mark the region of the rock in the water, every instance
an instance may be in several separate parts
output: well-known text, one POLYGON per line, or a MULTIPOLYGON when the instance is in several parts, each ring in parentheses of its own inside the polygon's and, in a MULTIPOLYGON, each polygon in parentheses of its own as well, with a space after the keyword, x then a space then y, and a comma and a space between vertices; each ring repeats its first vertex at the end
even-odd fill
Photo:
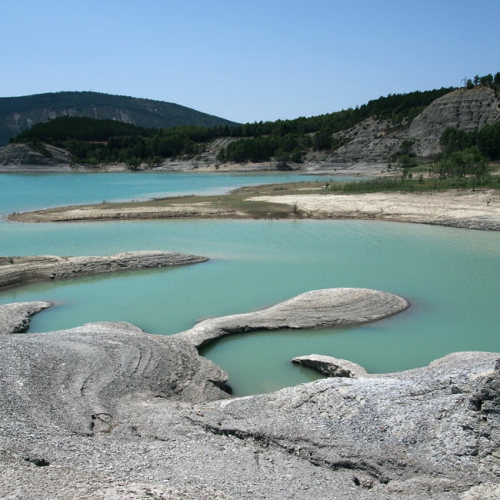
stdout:
POLYGON ((151 251, 135 251, 106 256, 92 256, 70 257, 48 256, 10 257, 0 257, 0 289, 5 287, 18 286, 25 283, 39 281, 66 279, 106 273, 191 264, 208 261, 206 257, 182 254, 175 252, 151 251))
MULTIPOLYGON (((9 498, 141 498, 147 495, 160 497, 276 499, 443 499, 472 498, 493 492, 499 476, 500 388, 500 355, 492 353, 462 353, 450 355, 423 368, 397 373, 356 378, 328 378, 262 395, 231 399, 221 389, 228 376, 214 364, 199 356, 193 344, 208 337, 150 335, 127 323, 98 323, 64 331, 32 335, 0 335, 0 491, 9 498)), ((219 331, 213 325, 247 326, 307 323, 312 325, 316 308, 317 321, 351 320, 355 311, 364 311, 357 300, 372 306, 365 291, 340 296, 314 292, 250 316, 251 321, 242 321, 240 316, 210 320, 211 333, 219 331), (326 314, 331 306, 337 312, 326 314)), ((378 298, 364 319, 381 314, 384 295, 372 294, 378 298)), ((408 304, 391 298, 395 310, 408 304)))
POLYGON ((366 376, 367 374, 366 370, 360 365, 350 361, 329 356, 313 354, 311 355, 296 357, 292 359, 292 362, 304 366, 309 367, 328 377, 340 377, 353 378, 366 376))
POLYGON ((4 305, 0 305, 0 335, 6 334, 23 333, 29 329, 31 316, 52 306, 51 302, 39 301, 34 302, 27 302, 13 303, 4 305))
POLYGON ((264 310, 243 314, 228 316, 202 321, 189 330, 176 334, 176 337, 182 338, 190 342, 197 347, 217 338, 236 333, 245 333, 257 330, 300 329, 355 325, 377 320, 393 315, 404 310, 409 307, 409 303, 404 298, 385 292, 374 290, 358 288, 336 288, 310 291, 264 310))

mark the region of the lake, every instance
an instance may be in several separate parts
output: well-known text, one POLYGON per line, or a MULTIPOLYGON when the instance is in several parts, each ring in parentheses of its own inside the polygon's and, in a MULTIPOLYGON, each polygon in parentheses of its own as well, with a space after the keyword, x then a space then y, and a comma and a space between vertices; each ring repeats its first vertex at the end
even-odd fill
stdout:
MULTIPOLYGON (((314 353, 331 355, 360 363, 371 372, 386 372, 421 366, 450 352, 466 350, 499 351, 500 297, 500 234, 423 225, 366 221, 155 220, 103 223, 43 224, 0 223, 1 255, 55 254, 60 255, 93 255, 143 249, 171 250, 204 255, 212 259, 206 263, 172 269, 144 271, 66 281, 33 284, 0 293, 0 303, 30 300, 50 300, 57 306, 34 317, 31 331, 45 331, 76 326, 93 321, 128 321, 152 333, 171 334, 188 328, 201 319, 263 308, 308 290, 332 287, 365 287, 383 290, 404 296, 413 304, 408 310, 392 318, 357 328, 304 331, 263 332, 224 338, 206 347, 202 352, 229 373, 229 382, 236 395, 264 392, 318 378, 314 371, 290 364, 291 357, 314 353)), ((36 192, 30 177, 12 176, 7 184, 9 190, 36 192)), ((148 192, 163 193, 138 174, 131 174, 138 179, 138 189, 128 188, 133 198, 148 192)), ((7 211, 20 210, 19 205, 40 202, 25 200, 18 204, 15 197, 5 191, 4 176, 0 176, 0 193, 12 199, 7 211)), ((114 174, 80 174, 77 179, 80 186, 91 186, 95 178, 114 174)), ((121 199, 124 192, 113 188, 111 178, 104 177, 102 181, 109 185, 107 199, 121 199)), ((79 191, 80 200, 96 201, 85 189, 67 188, 61 196, 73 196, 71 189, 79 191)), ((225 176, 223 184, 227 187, 241 180, 225 176)), ((211 185, 203 189, 218 189, 222 186, 211 185)), ((186 174, 190 178, 198 179, 198 175, 186 174)))

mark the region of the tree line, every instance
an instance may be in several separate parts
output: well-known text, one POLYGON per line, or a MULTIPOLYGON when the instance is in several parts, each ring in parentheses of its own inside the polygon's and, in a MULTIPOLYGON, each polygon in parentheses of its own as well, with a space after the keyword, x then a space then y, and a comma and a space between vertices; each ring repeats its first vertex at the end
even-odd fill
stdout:
POLYGON ((162 158, 170 158, 185 155, 194 156, 206 149, 206 143, 217 138, 227 137, 235 139, 219 152, 218 160, 224 162, 265 161, 273 158, 278 161, 278 167, 286 168, 289 162, 300 162, 305 152, 311 149, 332 151, 343 145, 343 140, 332 137, 335 133, 350 128, 367 118, 372 117, 390 120, 393 126, 408 122, 434 100, 455 88, 442 88, 423 92, 419 91, 403 94, 392 94, 372 100, 361 106, 327 114, 310 117, 300 117, 296 119, 249 123, 241 125, 219 125, 214 127, 192 126, 180 126, 169 128, 146 128, 111 120, 98 120, 87 118, 67 116, 53 119, 37 125, 13 138, 12 142, 48 143, 67 149, 78 162, 93 164, 104 162, 127 162, 133 167, 143 162, 148 162, 153 165, 158 164, 162 158))
POLYGON ((485 75, 483 76, 475 75, 473 79, 467 79, 466 84, 467 88, 470 89, 481 86, 490 87, 500 87, 500 72, 497 72, 494 76, 491 74, 485 75))
POLYGON ((493 124, 487 125, 478 130, 468 131, 459 130, 455 128, 447 128, 441 137, 441 143, 445 150, 437 162, 435 168, 439 173, 441 177, 452 176, 465 177, 469 175, 473 176, 480 182, 485 180, 489 174, 489 162, 500 160, 500 122, 493 124))

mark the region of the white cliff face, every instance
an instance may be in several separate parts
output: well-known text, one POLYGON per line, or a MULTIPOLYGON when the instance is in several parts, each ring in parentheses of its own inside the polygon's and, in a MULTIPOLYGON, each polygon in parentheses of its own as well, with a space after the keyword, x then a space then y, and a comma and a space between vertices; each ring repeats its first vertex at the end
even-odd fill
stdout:
POLYGON ((443 132, 449 127, 467 131, 477 130, 488 124, 492 124, 500 121, 500 102, 493 89, 485 87, 470 89, 459 89, 449 93, 437 99, 424 109, 410 124, 404 123, 396 127, 388 120, 378 120, 372 117, 367 119, 348 130, 333 135, 336 139, 350 140, 338 149, 327 159, 332 162, 345 163, 370 162, 385 162, 390 161, 392 155, 397 154, 404 140, 412 141, 412 152, 417 156, 425 158, 440 153, 442 149, 439 141, 443 132))
POLYGON ((439 140, 443 132, 449 127, 467 131, 477 130, 486 125, 500 121, 500 103, 493 89, 484 87, 470 89, 459 89, 437 99, 412 121, 407 134, 410 139, 415 139, 415 153, 419 156, 427 156, 435 154, 441 151, 439 140))

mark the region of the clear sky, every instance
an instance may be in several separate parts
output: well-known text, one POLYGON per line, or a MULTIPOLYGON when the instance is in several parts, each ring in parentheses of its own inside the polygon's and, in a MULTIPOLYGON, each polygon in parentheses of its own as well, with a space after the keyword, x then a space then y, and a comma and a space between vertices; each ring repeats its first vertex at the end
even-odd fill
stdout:
POLYGON ((247 122, 321 114, 359 105, 381 95, 459 85, 464 76, 471 77, 500 71, 500 0, 352 0, 49 0, 0 0, 2 27, 0 31, 0 96, 15 96, 63 90, 88 90, 170 101, 236 121, 247 122))

